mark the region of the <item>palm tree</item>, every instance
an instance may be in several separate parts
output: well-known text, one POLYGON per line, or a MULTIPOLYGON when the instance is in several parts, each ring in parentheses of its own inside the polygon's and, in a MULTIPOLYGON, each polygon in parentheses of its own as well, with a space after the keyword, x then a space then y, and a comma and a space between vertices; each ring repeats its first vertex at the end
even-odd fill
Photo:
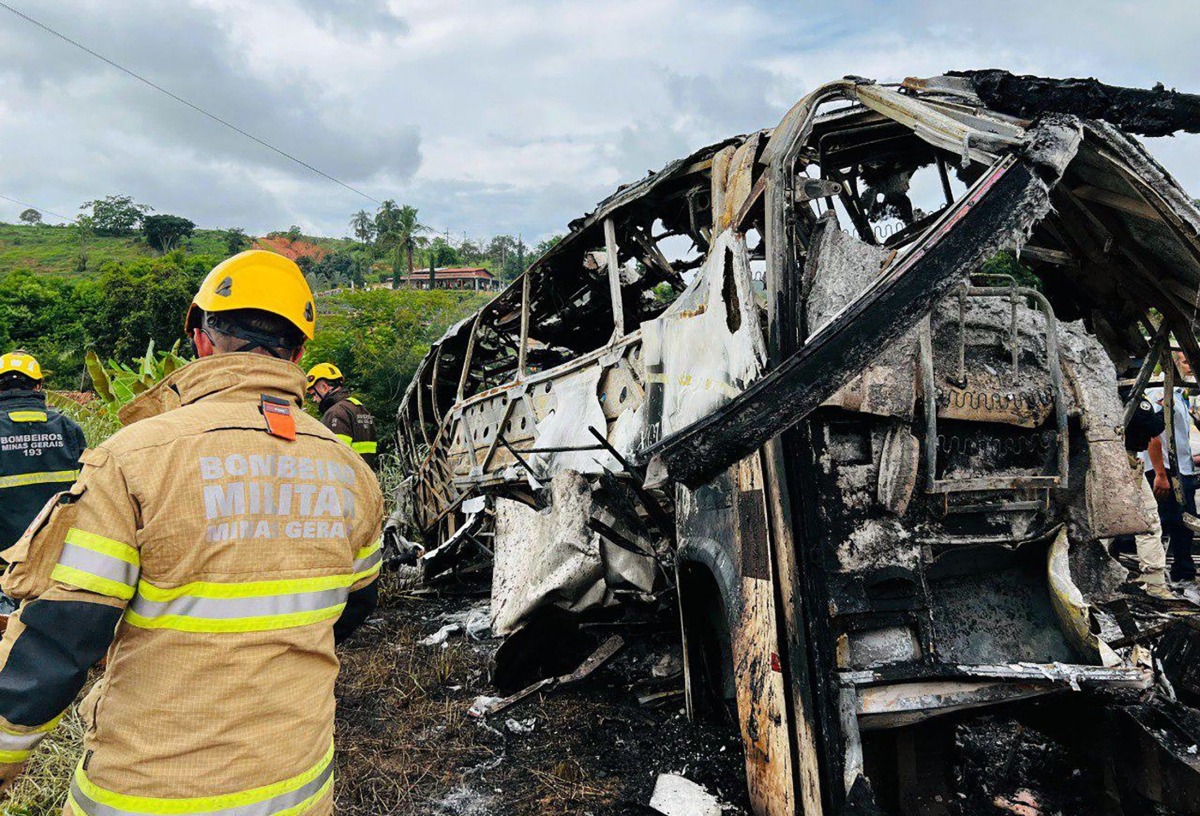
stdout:
POLYGON ((425 239, 418 234, 428 229, 417 220, 418 209, 409 205, 397 206, 393 200, 389 199, 384 201, 375 217, 375 225, 377 236, 377 244, 393 249, 393 268, 392 285, 393 289, 398 288, 401 275, 401 251, 406 252, 408 274, 412 275, 414 270, 413 261, 414 247, 424 245, 425 239))
POLYGON ((350 224, 355 236, 362 242, 364 246, 368 246, 376 233, 375 221, 373 217, 364 210, 360 210, 352 216, 350 224))

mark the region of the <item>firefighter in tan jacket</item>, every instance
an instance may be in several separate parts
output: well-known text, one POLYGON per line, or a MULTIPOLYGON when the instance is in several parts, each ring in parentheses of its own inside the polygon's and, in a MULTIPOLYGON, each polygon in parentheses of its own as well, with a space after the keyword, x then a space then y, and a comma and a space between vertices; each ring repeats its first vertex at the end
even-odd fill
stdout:
POLYGON ((5 590, 23 602, 0 643, 0 781, 12 782, 39 739, 49 732, 84 684, 89 668, 107 653, 107 671, 80 706, 88 730, 65 813, 97 816, 132 814, 255 816, 332 813, 335 646, 374 608, 382 511, 380 489, 370 469, 331 432, 301 410, 305 375, 295 364, 315 325, 312 295, 295 263, 271 253, 250 250, 227 260, 210 272, 188 313, 187 326, 201 356, 129 405, 122 416, 133 423, 82 457, 83 473, 70 491, 57 495, 16 545, 6 551, 5 590))

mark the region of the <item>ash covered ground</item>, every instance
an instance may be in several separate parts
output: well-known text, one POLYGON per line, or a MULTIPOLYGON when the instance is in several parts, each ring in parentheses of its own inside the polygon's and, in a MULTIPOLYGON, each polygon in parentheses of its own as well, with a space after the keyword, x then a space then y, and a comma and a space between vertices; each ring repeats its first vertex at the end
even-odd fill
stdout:
POLYGON ((467 714, 479 695, 499 695, 488 682, 488 663, 500 642, 477 630, 487 599, 487 584, 460 584, 429 595, 401 591, 390 577, 383 587, 380 609, 351 642, 338 651, 343 663, 337 690, 337 810, 344 815, 415 814, 435 816, 522 816, 548 813, 605 816, 645 813, 659 773, 679 773, 704 786, 734 814, 749 814, 741 746, 733 725, 690 723, 683 713, 683 695, 669 695, 661 706, 638 704, 648 681, 656 692, 682 690, 682 677, 651 679, 655 664, 677 664, 679 653, 678 621, 667 614, 633 625, 607 625, 583 632, 573 644, 581 658, 613 632, 623 635, 627 646, 609 663, 576 686, 537 695, 483 722, 467 714), (420 643, 455 621, 476 632, 448 632, 443 645, 420 643))

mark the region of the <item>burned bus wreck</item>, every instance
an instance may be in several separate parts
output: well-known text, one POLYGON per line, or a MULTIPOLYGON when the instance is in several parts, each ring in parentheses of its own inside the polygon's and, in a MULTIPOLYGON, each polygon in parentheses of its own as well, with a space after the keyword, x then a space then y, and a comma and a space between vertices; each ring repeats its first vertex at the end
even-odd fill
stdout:
POLYGON ((1126 571, 1103 543, 1148 527, 1124 441, 1126 407, 1161 369, 1166 387, 1184 383, 1166 350, 1178 347, 1199 371, 1200 212, 1134 137, 1198 128, 1197 97, 975 71, 885 86, 857 77, 829 83, 800 100, 776 127, 714 144, 616 192, 477 315, 447 331, 422 363, 400 406, 401 449, 413 474, 402 497, 427 575, 443 570, 469 546, 494 554, 493 629, 516 633, 548 608, 577 613, 679 592, 689 713, 730 711, 741 730, 750 798, 760 814, 1200 813, 1200 715, 1185 703, 1200 685, 1165 668, 1166 653, 1191 653, 1180 607, 1150 617, 1131 612, 1126 571))

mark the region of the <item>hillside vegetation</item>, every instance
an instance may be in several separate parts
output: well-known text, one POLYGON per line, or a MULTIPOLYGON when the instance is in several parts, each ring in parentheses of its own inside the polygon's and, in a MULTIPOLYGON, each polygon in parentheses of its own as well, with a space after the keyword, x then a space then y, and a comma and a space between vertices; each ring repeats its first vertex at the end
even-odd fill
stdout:
MULTIPOLYGON (((127 362, 143 358, 150 343, 167 350, 179 342, 185 356, 192 350, 183 330, 183 315, 204 275, 227 254, 218 246, 215 252, 198 253, 185 247, 161 255, 129 238, 96 239, 83 272, 70 270, 72 250, 60 239, 67 230, 56 227, 0 227, 3 251, 25 250, 20 263, 0 260, 0 353, 21 347, 39 357, 51 389, 75 392, 94 390, 84 362, 89 350, 104 360, 127 362)), ((349 385, 377 417, 384 450, 391 448, 396 405, 419 361, 448 326, 470 314, 488 301, 487 293, 380 289, 364 290, 317 291, 317 334, 301 364, 304 368, 321 361, 332 361, 346 374, 349 385)), ((335 241, 330 241, 322 263, 338 256, 335 241)), ((204 246, 201 235, 190 246, 204 246)), ((273 246, 285 250, 291 245, 278 243, 273 246)))
MULTIPOLYGON (((140 234, 121 236, 94 235, 82 242, 87 259, 85 264, 80 264, 81 240, 75 227, 67 225, 19 225, 0 223, 0 273, 20 269, 62 277, 81 277, 98 274, 104 264, 111 261, 126 262, 160 257, 163 253, 152 248, 140 234)), ((191 237, 182 242, 178 248, 188 253, 218 257, 227 254, 227 232, 222 230, 197 229, 191 237)), ((351 239, 303 236, 301 242, 306 253, 324 255, 349 249, 355 244, 351 239)), ((289 250, 291 243, 286 237, 255 239, 255 245, 295 258, 299 253, 289 250)))
MULTIPOLYGON (((64 277, 80 276, 90 270, 86 266, 79 268, 80 241, 75 228, 68 226, 0 224, 0 272, 22 269, 64 277)), ((88 250, 97 260, 125 262, 158 255, 139 236, 96 236, 90 240, 88 250)), ((215 244, 210 247, 203 247, 200 251, 218 254, 224 243, 215 244)), ((194 243, 202 244, 209 235, 219 234, 214 231, 204 231, 207 235, 202 236, 198 234, 194 243)), ((95 264, 90 271, 97 271, 95 264)))
POLYGON ((449 233, 437 235, 419 221, 417 208, 386 199, 374 214, 361 210, 349 217, 347 225, 353 237, 335 238, 305 235, 297 225, 255 237, 236 227, 222 230, 200 229, 187 217, 155 212, 153 208, 120 194, 85 202, 80 208, 83 212, 68 224, 47 225, 40 211, 30 207, 20 214, 21 225, 0 223, 0 272, 22 269, 66 277, 78 277, 101 270, 107 261, 131 262, 181 250, 190 254, 225 256, 253 247, 274 251, 296 261, 318 290, 389 281, 397 288, 401 278, 419 268, 467 266, 484 267, 503 281, 513 281, 530 262, 558 241, 555 236, 530 247, 518 236, 496 235, 482 241, 452 240, 449 233))
POLYGON ((298 225, 254 237, 240 228, 200 229, 185 216, 160 212, 119 193, 84 203, 70 225, 45 225, 41 211, 31 208, 20 213, 21 225, 0 223, 0 353, 20 347, 39 357, 52 389, 76 392, 93 388, 84 364, 88 352, 115 365, 146 357, 148 348, 191 350, 183 331, 183 314, 205 274, 224 258, 249 248, 265 249, 296 260, 318 300, 317 335, 301 365, 327 361, 338 364, 350 384, 377 417, 385 450, 390 445, 396 405, 420 359, 450 324, 469 315, 488 300, 488 293, 406 290, 398 287, 402 278, 419 268, 466 266, 485 267, 504 282, 512 280, 558 239, 550 238, 531 248, 519 236, 497 235, 478 242, 434 234, 419 220, 417 208, 386 199, 374 214, 361 209, 346 220, 350 237, 307 236, 298 225))

